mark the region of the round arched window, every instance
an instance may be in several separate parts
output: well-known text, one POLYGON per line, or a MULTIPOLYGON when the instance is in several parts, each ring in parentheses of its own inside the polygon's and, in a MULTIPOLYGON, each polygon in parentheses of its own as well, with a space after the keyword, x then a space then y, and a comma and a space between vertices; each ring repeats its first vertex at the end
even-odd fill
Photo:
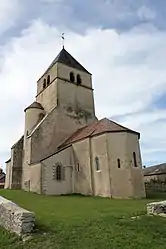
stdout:
POLYGON ((46 79, 44 79, 43 84, 43 89, 47 88, 46 87, 46 79))
POLYGON ((95 161, 96 171, 99 171, 100 169, 99 158, 97 157, 95 157, 95 161))
POLYGON ((75 81, 75 77, 73 72, 70 72, 70 80, 73 84, 75 81))
POLYGON ((77 75, 77 83, 80 84, 82 83, 81 77, 78 73, 77 75))
POLYGON ((62 173, 61 166, 59 164, 56 168, 56 179, 60 181, 61 179, 62 181, 62 173))
POLYGON ((47 85, 51 84, 50 83, 50 75, 48 75, 47 78, 47 85))

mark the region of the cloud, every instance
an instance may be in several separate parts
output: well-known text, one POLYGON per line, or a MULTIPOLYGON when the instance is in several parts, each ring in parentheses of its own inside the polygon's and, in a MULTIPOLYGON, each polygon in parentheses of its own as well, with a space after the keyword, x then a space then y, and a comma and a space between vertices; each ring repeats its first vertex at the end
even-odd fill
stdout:
MULTIPOLYGON (((116 29, 120 32, 131 29, 134 26, 139 24, 143 22, 152 21, 156 24, 161 22, 161 16, 159 13, 158 6, 154 6, 154 3, 146 2, 146 3, 142 0, 137 1, 129 0, 118 0, 114 1, 110 0, 92 0, 90 1, 86 0, 82 1, 74 0, 35 0, 37 1, 31 0, 25 1, 17 0, 13 0, 11 5, 11 0, 7 0, 5 4, 13 9, 19 9, 19 15, 16 19, 8 18, 7 21, 13 24, 13 20, 16 25, 12 32, 20 34, 19 33, 20 30, 28 26, 30 20, 38 19, 39 18, 50 25, 54 25, 62 31, 62 33, 65 28, 70 29, 82 34, 85 33, 87 29, 92 28, 111 28, 116 29)), ((164 5, 162 10, 164 13, 164 5)))
POLYGON ((21 8, 21 4, 20 0, 1 0, 0 15, 0 35, 1 35, 10 28, 14 26, 16 20, 19 15, 21 8))
POLYGON ((152 20, 156 17, 156 13, 146 6, 144 5, 143 5, 138 9, 137 14, 138 12, 138 18, 139 16, 140 20, 147 21, 152 20))
POLYGON ((147 164, 148 165, 154 163, 159 163, 165 160, 166 160, 165 152, 166 150, 166 138, 165 140, 166 127, 165 122, 166 124, 166 109, 164 110, 156 109, 152 109, 148 111, 144 111, 127 115, 116 119, 119 121, 124 124, 123 125, 130 127, 130 128, 141 132, 141 137, 142 155, 144 160, 147 164))
MULTIPOLYGON (((166 157, 163 152, 166 143, 163 135, 166 131, 165 124, 166 118, 166 110, 161 110, 153 109, 152 105, 155 99, 159 98, 166 90, 166 54, 165 50, 166 36, 166 32, 157 30, 155 27, 145 26, 140 26, 127 32, 119 34, 116 30, 112 29, 103 30, 94 28, 88 30, 82 35, 66 29, 66 49, 78 60, 93 74, 93 85, 95 92, 96 113, 99 118, 106 116, 111 117, 119 116, 118 121, 130 128, 135 129, 141 132, 141 141, 144 163, 166 160, 166 157)), ((24 128, 24 108, 32 102, 36 94, 36 82, 60 50, 61 45, 60 36, 61 32, 56 27, 49 25, 39 19, 31 22, 30 26, 22 31, 20 37, 11 38, 8 43, 0 48, 0 80, 2 83, 0 97, 0 108, 1 114, 0 135, 1 139, 0 146, 0 155, 3 160, 9 159, 3 157, 11 146, 22 135, 24 128)))

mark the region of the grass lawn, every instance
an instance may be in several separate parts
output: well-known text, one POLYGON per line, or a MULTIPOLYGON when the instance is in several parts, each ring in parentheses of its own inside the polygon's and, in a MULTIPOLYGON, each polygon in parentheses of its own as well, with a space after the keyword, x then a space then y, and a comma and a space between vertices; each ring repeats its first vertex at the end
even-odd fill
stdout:
POLYGON ((158 197, 160 199, 166 199, 166 194, 160 195, 161 196, 151 195, 147 200, 111 200, 106 198, 92 197, 71 196, 51 197, 38 195, 21 191, 0 190, 0 195, 12 200, 21 206, 27 209, 35 212, 37 220, 37 230, 34 234, 33 239, 24 243, 15 236, 12 235, 0 228, 0 249, 39 249, 92 249, 145 249, 166 249, 166 219, 159 217, 150 217, 142 216, 138 219, 131 219, 132 216, 146 213, 146 203, 153 201, 158 197))

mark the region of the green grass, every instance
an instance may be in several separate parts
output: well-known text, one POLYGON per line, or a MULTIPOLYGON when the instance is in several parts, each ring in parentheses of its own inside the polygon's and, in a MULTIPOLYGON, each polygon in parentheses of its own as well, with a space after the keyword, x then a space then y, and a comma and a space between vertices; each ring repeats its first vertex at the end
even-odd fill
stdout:
POLYGON ((24 243, 15 236, 10 234, 2 229, 0 229, 0 249, 39 249, 92 249, 110 249, 143 249, 147 248, 156 249, 166 249, 166 219, 159 217, 148 217, 143 215, 138 219, 131 219, 132 216, 140 215, 146 213, 146 204, 157 199, 166 199, 166 194, 149 194, 150 199, 136 200, 118 200, 96 197, 68 196, 54 197, 44 196, 18 191, 0 190, 0 195, 12 200, 21 206, 27 209, 35 212, 37 220, 36 225, 36 231, 33 237, 30 241, 24 243))

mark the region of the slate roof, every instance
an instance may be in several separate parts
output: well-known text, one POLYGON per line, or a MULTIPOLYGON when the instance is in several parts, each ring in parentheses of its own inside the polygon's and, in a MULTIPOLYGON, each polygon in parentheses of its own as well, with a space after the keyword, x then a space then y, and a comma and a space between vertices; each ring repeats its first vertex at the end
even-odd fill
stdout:
POLYGON ((103 119, 98 121, 79 129, 69 137, 61 143, 58 147, 59 149, 67 146, 73 143, 86 138, 88 137, 92 137, 96 135, 99 135, 103 133, 112 132, 127 132, 137 134, 140 139, 140 133, 137 132, 129 129, 114 122, 106 118, 103 119))
POLYGON ((25 111, 28 109, 33 108, 40 109, 44 110, 43 106, 38 102, 34 101, 33 103, 24 110, 25 111))
POLYGON ((166 174, 166 163, 161 163, 163 164, 160 164, 148 167, 143 169, 143 172, 144 176, 153 175, 162 174, 166 174))
POLYGON ((63 48, 57 56, 53 61, 51 64, 48 68, 46 72, 55 64, 58 62, 71 67, 76 69, 87 73, 90 74, 77 60, 72 57, 72 55, 71 55, 63 48))

